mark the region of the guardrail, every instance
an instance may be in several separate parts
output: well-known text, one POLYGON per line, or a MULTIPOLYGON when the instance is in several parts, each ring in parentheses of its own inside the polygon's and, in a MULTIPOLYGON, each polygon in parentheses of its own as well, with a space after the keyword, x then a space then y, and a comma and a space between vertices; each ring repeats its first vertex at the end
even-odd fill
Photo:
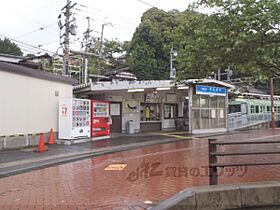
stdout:
POLYGON ((224 152, 219 152, 217 149, 218 146, 229 145, 246 145, 267 144, 271 144, 280 143, 280 141, 246 141, 224 142, 218 142, 217 139, 208 139, 209 164, 209 185, 217 185, 218 183, 218 179, 217 168, 220 167, 222 168, 227 167, 249 166, 268 165, 275 165, 280 164, 280 160, 278 161, 258 162, 236 163, 218 163, 217 157, 222 156, 230 156, 259 155, 276 154, 280 154, 280 149, 279 151, 275 150, 267 151, 246 151, 224 152))
MULTIPOLYGON (((253 124, 257 122, 262 122, 267 121, 267 122, 271 121, 271 113, 253 114, 251 115, 243 114, 240 112, 236 113, 232 113, 228 115, 228 129, 231 130, 237 129, 245 126, 253 124)), ((279 121, 280 119, 280 113, 276 113, 276 120, 279 121)))

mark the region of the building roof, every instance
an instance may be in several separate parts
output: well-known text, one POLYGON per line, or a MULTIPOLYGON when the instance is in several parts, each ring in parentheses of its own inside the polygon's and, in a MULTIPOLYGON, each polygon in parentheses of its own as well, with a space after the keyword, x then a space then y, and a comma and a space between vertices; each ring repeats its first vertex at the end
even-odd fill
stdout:
POLYGON ((147 80, 143 81, 113 81, 97 82, 89 83, 85 85, 81 85, 77 86, 74 87, 74 92, 88 92, 92 91, 97 92, 116 91, 132 89, 144 89, 165 88, 170 88, 174 86, 174 85, 171 80, 147 80))
POLYGON ((120 80, 137 80, 137 77, 133 74, 131 69, 129 67, 125 67, 120 69, 111 70, 107 72, 105 72, 104 76, 108 76, 110 80, 115 80, 113 79, 120 80))
POLYGON ((5 62, 14 63, 18 63, 24 59, 26 58, 23 56, 18 56, 9 54, 1 53, 0 54, 0 62, 5 62))
POLYGON ((129 81, 110 81, 94 82, 80 85, 76 86, 73 89, 75 94, 76 93, 105 92, 118 91, 122 91, 137 89, 159 89, 172 88, 176 87, 181 89, 181 87, 187 87, 192 84, 213 84, 228 88, 234 88, 235 86, 229 84, 221 81, 215 80, 203 79, 200 79, 196 80, 189 80, 183 81, 178 84, 176 84, 171 80, 159 80, 129 81))
POLYGON ((213 84, 221 86, 228 88, 234 89, 235 87, 235 86, 225 82, 213 79, 188 79, 190 80, 186 80, 182 82, 188 85, 191 84, 213 84))
POLYGON ((52 81, 57 82, 63 83, 70 84, 72 85, 77 83, 78 82, 74 79, 59 75, 57 75, 42 71, 29 68, 15 64, 12 64, 0 61, 0 71, 17 74, 25 76, 52 81))

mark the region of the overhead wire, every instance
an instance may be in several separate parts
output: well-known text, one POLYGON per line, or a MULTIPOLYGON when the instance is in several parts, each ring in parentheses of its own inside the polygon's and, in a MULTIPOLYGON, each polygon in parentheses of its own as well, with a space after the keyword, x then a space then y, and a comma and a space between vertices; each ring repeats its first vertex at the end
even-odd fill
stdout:
POLYGON ((141 0, 137 0, 138 2, 142 2, 141 3, 146 5, 150 7, 156 7, 151 4, 145 1, 141 0))
MULTIPOLYGON (((41 22, 36 21, 38 20, 31 19, 28 17, 26 17, 22 15, 17 13, 17 12, 21 11, 25 11, 26 10, 22 8, 31 8, 32 6, 33 5, 44 2, 43 0, 38 0, 34 1, 30 4, 26 4, 22 7, 19 8, 21 9, 16 9, 15 11, 15 7, 11 7, 10 9, 6 7, 2 7, 4 8, 6 8, 1 11, 2 12, 6 13, 4 12, 11 14, 9 13, 13 13, 13 15, 25 20, 33 24, 33 25, 37 25, 38 27, 38 25, 42 27, 42 25, 46 25, 41 22)), ((48 31, 49 30, 53 32, 56 32, 56 30, 54 30, 48 27, 48 31)))
POLYGON ((49 42, 48 42, 44 44, 39 44, 38 47, 40 47, 48 45, 59 42, 59 40, 54 40, 49 42))
MULTIPOLYGON (((116 17, 109 17, 113 19, 113 21, 110 21, 115 25, 119 25, 126 26, 126 28, 135 28, 135 25, 140 23, 136 20, 130 21, 131 19, 127 17, 116 15, 112 13, 107 12, 108 14, 112 14, 114 16, 118 16, 116 17), (122 24, 119 23, 120 21, 122 24), (117 21, 118 23, 116 23, 117 21), (120 17, 122 18, 119 18, 120 17)), ((103 22, 104 17, 104 13, 99 14, 94 12, 78 8, 75 8, 76 11, 80 13, 77 14, 86 14, 88 17, 89 15, 94 16, 95 21, 96 20, 99 20, 99 22, 103 22), (102 21, 101 19, 97 19, 96 16, 102 17, 102 21)))
POLYGON ((38 29, 25 33, 15 37, 17 39, 21 38, 34 33, 40 31, 44 30, 44 29, 48 28, 57 24, 57 22, 50 24, 46 26, 38 28, 38 29))
MULTIPOLYGON (((25 52, 36 54, 40 54, 42 53, 35 50, 26 49, 22 47, 21 46, 21 50, 24 52, 25 52)), ((28 53, 26 53, 26 54, 27 54, 28 53)))
POLYGON ((155 7, 155 6, 145 1, 141 0, 136 0, 140 2, 141 2, 141 3, 146 5, 150 7, 155 7))
MULTIPOLYGON (((135 28, 135 27, 136 26, 131 23, 124 21, 116 21, 115 23, 114 19, 113 21, 109 21, 115 26, 121 26, 123 28, 131 29, 131 30, 135 28), (116 22, 120 22, 125 23, 123 24, 119 23, 116 22)), ((80 9, 76 9, 77 12, 80 12, 78 13, 73 13, 79 16, 86 17, 90 16, 89 15, 89 14, 92 15, 97 15, 91 12, 87 11, 85 11, 80 9), (80 13, 86 13, 88 15, 84 15, 80 13)), ((100 19, 96 18, 94 20, 99 22, 103 22, 104 18, 100 19)))
POLYGON ((77 5, 83 8, 87 8, 88 9, 97 11, 102 13, 102 14, 106 13, 111 15, 117 17, 127 20, 133 20, 133 22, 138 22, 138 20, 134 19, 132 19, 129 17, 124 16, 117 14, 102 10, 98 9, 88 6, 81 4, 78 3, 77 5))
POLYGON ((0 33, 0 36, 9 40, 23 45, 26 46, 39 50, 50 53, 50 54, 54 54, 54 52, 48 50, 35 46, 31 45, 21 41, 17 40, 13 38, 11 38, 5 35, 0 33))

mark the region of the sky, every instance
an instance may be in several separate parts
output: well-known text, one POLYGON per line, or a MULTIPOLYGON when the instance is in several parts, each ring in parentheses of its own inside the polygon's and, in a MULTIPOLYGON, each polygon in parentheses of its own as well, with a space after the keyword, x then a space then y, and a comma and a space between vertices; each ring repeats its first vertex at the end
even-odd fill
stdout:
MULTIPOLYGON (((2 0, 0 10, 0 38, 7 37, 17 44, 25 54, 30 53, 41 55, 47 52, 51 54, 56 52, 62 55, 62 48, 60 48, 58 20, 58 16, 68 0, 2 0)), ((72 16, 76 18, 77 30, 77 36, 70 36, 70 49, 75 50, 80 50, 80 42, 83 38, 83 34, 87 29, 87 21, 86 17, 90 17, 90 21, 91 35, 95 37, 100 37, 101 33, 101 27, 103 23, 109 23, 104 28, 104 38, 110 40, 117 39, 120 41, 130 41, 136 28, 140 24, 142 14, 153 6, 168 11, 175 9, 183 12, 193 0, 72 0, 72 4, 77 3, 72 10, 72 16)))

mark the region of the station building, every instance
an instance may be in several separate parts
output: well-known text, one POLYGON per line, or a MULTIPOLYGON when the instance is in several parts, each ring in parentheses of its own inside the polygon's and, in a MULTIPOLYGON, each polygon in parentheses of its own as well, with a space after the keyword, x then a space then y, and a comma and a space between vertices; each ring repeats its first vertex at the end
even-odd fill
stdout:
POLYGON ((222 81, 207 79, 198 79, 192 80, 181 81, 178 85, 170 80, 129 81, 119 81, 95 82, 77 86, 74 87, 74 93, 75 97, 79 97, 105 101, 110 101, 110 114, 112 119, 111 132, 126 133, 152 132, 156 131, 181 130, 187 131, 192 134, 227 131, 228 99, 228 89, 235 87, 222 81))
POLYGON ((38 134, 43 133, 48 133, 51 127, 57 136, 58 129, 58 106, 60 98, 72 98, 73 94, 72 89, 76 81, 70 78, 65 77, 21 66, 21 65, 4 62, 0 62, 0 96, 1 100, 0 107, 0 149, 24 147, 26 146, 38 144, 39 138, 38 134))

